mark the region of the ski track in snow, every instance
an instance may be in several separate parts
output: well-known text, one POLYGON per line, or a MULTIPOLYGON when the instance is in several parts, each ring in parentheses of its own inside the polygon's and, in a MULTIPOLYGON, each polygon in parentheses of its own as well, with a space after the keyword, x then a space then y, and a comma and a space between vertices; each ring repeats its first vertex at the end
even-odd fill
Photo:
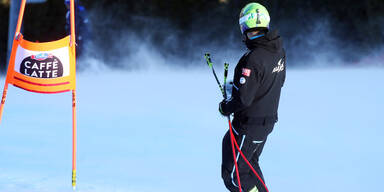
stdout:
MULTIPOLYGON (((77 82, 78 110, 78 192, 169 192, 226 191, 220 175, 222 137, 228 128, 225 119, 219 115, 217 107, 221 99, 220 93, 209 69, 204 70, 182 70, 127 72, 112 72, 92 74, 88 73, 79 74, 77 82)), ((384 80, 384 70, 379 68, 362 69, 288 70, 286 85, 283 89, 280 108, 280 118, 269 138, 261 158, 261 164, 267 184, 272 192, 290 191, 301 192, 346 191, 350 192, 373 191, 381 191, 381 175, 384 171, 383 126, 382 117, 384 106, 384 90, 382 84, 384 80)), ((71 94, 44 95, 32 93, 10 86, 0 127, 0 192, 60 192, 71 191, 71 94)))

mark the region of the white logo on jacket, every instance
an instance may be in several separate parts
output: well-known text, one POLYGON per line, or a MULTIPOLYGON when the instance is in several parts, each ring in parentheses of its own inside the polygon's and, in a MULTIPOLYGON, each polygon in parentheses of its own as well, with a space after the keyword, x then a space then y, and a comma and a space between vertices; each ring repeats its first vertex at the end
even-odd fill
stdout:
POLYGON ((245 84, 246 82, 246 81, 245 77, 241 77, 240 80, 240 84, 245 84))
POLYGON ((273 73, 278 72, 276 73, 283 71, 284 70, 284 66, 285 62, 284 62, 283 58, 281 58, 278 63, 278 66, 275 67, 272 72, 273 73))

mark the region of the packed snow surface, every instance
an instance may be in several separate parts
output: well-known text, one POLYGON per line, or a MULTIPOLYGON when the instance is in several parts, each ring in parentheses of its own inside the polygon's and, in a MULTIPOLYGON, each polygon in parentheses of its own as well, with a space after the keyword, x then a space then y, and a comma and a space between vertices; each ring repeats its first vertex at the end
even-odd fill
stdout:
MULTIPOLYGON (((222 137, 228 129, 225 119, 219 115, 217 108, 221 98, 218 88, 209 69, 145 70, 128 72, 106 71, 79 73, 77 81, 78 111, 78 192, 169 192, 226 191, 220 175, 222 137)), ((383 121, 384 97, 384 68, 370 69, 326 69, 288 70, 286 84, 283 90, 279 112, 280 118, 268 140, 261 158, 261 164, 267 184, 272 192, 309 192, 340 191, 357 192, 368 191, 377 192, 382 191, 382 174, 384 170, 384 125, 383 121)), ((0 192, 62 192, 71 191, 71 145, 72 141, 71 116, 71 93, 50 95, 32 93, 10 86, 0 127, 0 192)))

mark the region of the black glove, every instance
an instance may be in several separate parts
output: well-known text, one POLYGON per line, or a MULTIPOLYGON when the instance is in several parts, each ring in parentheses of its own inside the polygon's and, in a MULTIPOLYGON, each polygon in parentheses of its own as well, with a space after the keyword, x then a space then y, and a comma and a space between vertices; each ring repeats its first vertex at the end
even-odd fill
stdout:
POLYGON ((227 101, 225 99, 219 103, 219 112, 224 116, 228 116, 232 113, 225 110, 226 108, 227 101))

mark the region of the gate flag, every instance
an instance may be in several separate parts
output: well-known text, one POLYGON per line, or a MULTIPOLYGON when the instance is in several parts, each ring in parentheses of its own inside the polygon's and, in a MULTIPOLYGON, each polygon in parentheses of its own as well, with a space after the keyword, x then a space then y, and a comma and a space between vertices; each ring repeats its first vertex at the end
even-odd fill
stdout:
POLYGON ((55 93, 67 92, 68 91, 75 90, 75 57, 73 47, 70 47, 70 38, 69 36, 63 39, 57 41, 45 43, 35 43, 25 40, 20 33, 18 39, 15 39, 13 44, 15 48, 12 51, 10 62, 7 74, 6 83, 11 84, 17 87, 33 92, 50 94, 55 93))
POLYGON ((72 127, 73 131, 72 144, 72 186, 74 190, 76 186, 76 163, 77 141, 76 112, 76 60, 75 23, 74 0, 70 0, 71 35, 56 41, 41 43, 32 42, 25 40, 20 32, 26 3, 26 0, 21 0, 21 5, 10 58, 0 108, 0 122, 2 117, 3 111, 9 84, 27 91, 45 94, 54 94, 72 91, 72 127))

